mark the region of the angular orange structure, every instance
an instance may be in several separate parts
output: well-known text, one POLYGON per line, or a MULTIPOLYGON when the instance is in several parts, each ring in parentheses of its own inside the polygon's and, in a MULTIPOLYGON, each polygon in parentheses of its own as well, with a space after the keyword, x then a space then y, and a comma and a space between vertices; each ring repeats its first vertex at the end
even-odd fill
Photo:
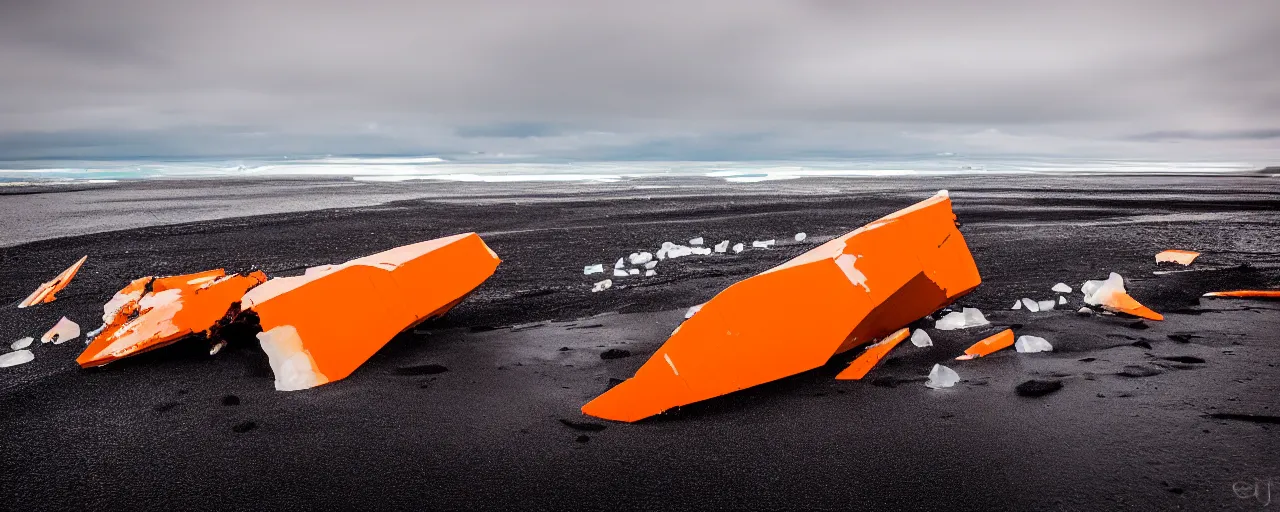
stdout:
POLYGON ((828 242, 781 265, 726 288, 683 323, 634 376, 582 406, 582 413, 605 419, 632 422, 685 405, 810 370, 826 363, 834 355, 887 335, 947 305, 980 284, 980 274, 957 226, 948 193, 943 192, 828 242))
POLYGON ((1199 252, 1180 250, 1165 250, 1155 255, 1156 263, 1162 263, 1167 262, 1180 264, 1186 266, 1191 264, 1200 254, 1199 252))
POLYGON ((891 350, 908 337, 909 329, 903 328, 883 340, 871 345, 844 370, 836 376, 836 380, 860 380, 884 358, 891 350))
POLYGON ((1163 315, 1148 308, 1140 303, 1126 292, 1122 276, 1112 271, 1107 280, 1095 280, 1087 281, 1081 286, 1081 290, 1084 295, 1084 303, 1092 305, 1099 305, 1110 311, 1124 313, 1143 318, 1159 321, 1163 320, 1163 315))
POLYGON ((257 335, 274 371, 276 389, 286 391, 304 389, 345 378, 398 333, 430 318, 444 314, 494 273, 500 261, 499 257, 473 232, 404 246, 344 263, 310 268, 301 276, 272 279, 244 294, 241 307, 257 314, 263 331, 257 335))
POLYGON ((64 289, 76 275, 87 259, 87 254, 51 280, 42 284, 29 296, 18 305, 18 308, 24 308, 39 304, 48 303, 56 300, 55 294, 64 289))
POLYGON ((132 282, 119 292, 104 308, 104 325, 76 361, 83 367, 99 366, 121 358, 168 345, 187 335, 209 331, 218 321, 231 314, 238 313, 233 308, 247 290, 266 281, 266 275, 259 270, 246 275, 226 275, 222 268, 198 273, 176 276, 141 278, 132 282))
POLYGON ((1006 329, 978 342, 966 349, 963 355, 956 358, 958 360, 968 360, 986 356, 990 354, 1013 345, 1015 342, 1014 332, 1010 329, 1006 329))
POLYGON ((1280 298, 1280 290, 1235 290, 1231 291, 1209 292, 1202 295, 1205 297, 1219 297, 1242 298, 1280 298))

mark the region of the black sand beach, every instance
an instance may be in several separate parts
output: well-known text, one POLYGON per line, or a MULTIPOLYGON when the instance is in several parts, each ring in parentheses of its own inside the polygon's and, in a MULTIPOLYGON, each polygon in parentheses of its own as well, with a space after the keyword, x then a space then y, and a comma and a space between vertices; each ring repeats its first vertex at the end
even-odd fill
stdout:
MULTIPOLYGON (((504 260, 495 275, 448 315, 400 335, 346 380, 299 392, 275 392, 265 355, 254 344, 233 345, 213 358, 196 339, 95 369, 81 370, 73 363, 84 342, 34 346, 35 361, 0 371, 0 503, 11 509, 301 509, 687 509, 1152 510, 1259 509, 1269 483, 1280 502, 1280 302, 1199 299, 1206 290, 1280 286, 1280 180, 1268 176, 977 177, 802 180, 741 185, 697 178, 586 185, 540 184, 494 192, 494 185, 446 183, 369 184, 352 193, 372 198, 362 207, 305 211, 310 197, 354 187, 338 182, 161 182, 21 191, 0 191, 5 227, 22 226, 22 235, 0 243, 0 343, 40 334, 65 314, 87 330, 97 327, 102 304, 131 278, 222 268, 284 276, 419 240, 476 231, 504 260), (855 354, 840 355, 822 368, 631 425, 581 416, 577 408, 638 368, 682 320, 684 311, 730 285, 941 189, 948 189, 985 283, 957 305, 981 308, 993 326, 959 331, 933 331, 934 347, 902 346, 860 383, 832 379, 855 354), (665 261, 653 278, 617 278, 614 289, 593 294, 581 267, 697 236, 713 241, 780 240, 774 249, 665 261), (1133 297, 1167 316, 1164 322, 1077 316, 1080 282, 1122 273, 1133 297), (204 210, 197 222, 142 227, 155 198, 179 189, 196 204, 201 193, 230 187, 260 191, 245 207, 204 210), (96 226, 128 225, 132 229, 39 240, 40 225, 60 222, 46 205, 86 199, 97 205, 96 226), (1052 353, 1018 354, 1009 349, 976 361, 952 361, 968 344, 1009 325, 1052 342, 1052 353), (20 310, 14 304, 85 253, 90 258, 74 282, 51 304, 20 310), (1078 289, 1066 307, 1042 314, 1008 310, 1016 298, 1051 299, 1060 280, 1078 289), (1173 247, 1204 252, 1188 271, 1155 275, 1154 253, 1173 247), (922 382, 933 363, 948 364, 964 379, 952 389, 930 390, 922 382), (1061 381, 1063 389, 1040 397, 1019 396, 1014 387, 1030 379, 1061 381), (631 357, 603 360, 602 351, 628 349, 631 357), (804 244, 790 239, 801 230, 811 236, 804 244)), ((192 221, 182 202, 168 201, 161 223, 192 221)))

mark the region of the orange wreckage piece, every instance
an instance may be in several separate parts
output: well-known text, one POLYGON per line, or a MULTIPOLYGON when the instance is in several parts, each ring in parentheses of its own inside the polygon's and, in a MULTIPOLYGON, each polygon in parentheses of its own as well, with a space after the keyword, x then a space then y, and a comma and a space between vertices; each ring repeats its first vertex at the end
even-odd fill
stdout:
POLYGON ((1201 253, 1192 251, 1180 250, 1165 250, 1155 255, 1156 262, 1159 263, 1167 262, 1176 263, 1186 266, 1191 264, 1201 253))
POLYGON ((1015 342, 1014 332, 1010 329, 1006 329, 978 342, 966 349, 963 355, 956 358, 958 360, 968 360, 986 356, 990 354, 1013 345, 1015 342))
POLYGON ((909 329, 903 328, 881 341, 870 346, 860 355, 844 370, 836 376, 836 380, 860 380, 884 358, 891 350, 908 337, 909 329))
POLYGON ((185 336, 197 333, 206 333, 232 311, 233 306, 247 290, 266 281, 266 275, 259 270, 246 275, 226 275, 222 268, 198 273, 165 277, 152 277, 137 279, 118 292, 104 308, 103 326, 76 362, 86 368, 105 364, 121 358, 168 345, 185 336))
POLYGON ((1280 298, 1280 290, 1234 290, 1230 291, 1210 292, 1204 294, 1205 297, 1219 297, 1242 298, 1280 298))
POLYGON ((501 260, 474 232, 404 246, 344 263, 310 268, 301 276, 272 279, 244 294, 242 308, 257 313, 263 332, 257 335, 274 371, 276 389, 285 391, 304 389, 345 378, 397 334, 423 321, 444 314, 495 272, 501 260))
POLYGON ((680 326, 635 375, 581 407, 583 413, 605 419, 632 422, 678 407, 817 368, 837 354, 887 335, 947 305, 979 285, 982 278, 957 226, 948 195, 944 190, 933 197, 892 214, 824 244, 770 270, 737 283, 719 293, 680 326))
POLYGON ((39 304, 48 303, 56 300, 55 294, 64 289, 74 277, 87 259, 87 254, 51 280, 42 284, 29 296, 18 305, 18 308, 24 308, 39 304))

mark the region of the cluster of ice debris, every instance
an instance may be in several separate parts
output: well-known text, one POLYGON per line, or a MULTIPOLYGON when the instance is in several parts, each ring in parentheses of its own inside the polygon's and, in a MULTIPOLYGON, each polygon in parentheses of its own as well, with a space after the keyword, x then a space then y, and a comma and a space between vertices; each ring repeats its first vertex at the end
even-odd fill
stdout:
MULTIPOLYGON (((731 245, 731 240, 723 240, 710 247, 706 246, 705 237, 699 236, 688 240, 688 245, 677 244, 669 241, 663 242, 655 252, 642 251, 631 253, 627 256, 618 258, 611 270, 611 277, 592 283, 591 292, 600 292, 610 289, 614 283, 612 278, 652 277, 658 275, 657 268, 659 262, 692 256, 709 256, 717 254, 725 254, 730 252, 737 254, 746 250, 746 245, 742 242, 731 245)), ((583 266, 583 274, 587 276, 607 273, 604 262, 583 266)), ((777 243, 775 239, 751 241, 751 247, 757 249, 768 249, 777 243)), ((796 243, 804 242, 809 236, 801 231, 792 237, 796 243)))

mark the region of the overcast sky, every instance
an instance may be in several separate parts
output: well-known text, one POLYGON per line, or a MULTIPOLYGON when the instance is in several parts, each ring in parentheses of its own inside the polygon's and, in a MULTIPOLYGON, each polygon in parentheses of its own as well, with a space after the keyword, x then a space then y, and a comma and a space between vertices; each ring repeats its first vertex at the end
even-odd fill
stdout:
POLYGON ((1041 155, 1280 161, 1280 0, 1142 1, 927 0, 783 1, 751 0, 267 1, 0 0, 0 159, 26 157, 494 153, 580 159, 774 159, 934 153, 1041 155))

